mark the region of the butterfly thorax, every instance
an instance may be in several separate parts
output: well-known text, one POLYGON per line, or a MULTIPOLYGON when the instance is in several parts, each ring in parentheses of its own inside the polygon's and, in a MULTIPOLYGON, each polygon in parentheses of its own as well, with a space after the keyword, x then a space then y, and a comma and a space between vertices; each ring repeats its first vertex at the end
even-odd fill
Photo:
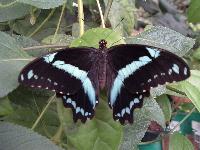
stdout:
POLYGON ((99 41, 99 48, 100 50, 104 50, 108 47, 106 47, 107 43, 106 40, 103 39, 99 41))

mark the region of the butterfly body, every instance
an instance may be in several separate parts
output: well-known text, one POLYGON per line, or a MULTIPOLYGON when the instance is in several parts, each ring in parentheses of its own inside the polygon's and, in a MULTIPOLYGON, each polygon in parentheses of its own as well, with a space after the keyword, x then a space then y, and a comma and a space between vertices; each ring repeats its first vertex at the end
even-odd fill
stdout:
POLYGON ((158 48, 142 45, 124 44, 113 46, 109 48, 106 47, 107 42, 104 40, 100 40, 98 49, 89 47, 69 48, 64 49, 52 52, 37 58, 26 66, 21 72, 19 76, 19 82, 26 86, 47 89, 55 91, 58 97, 62 97, 64 106, 72 108, 74 121, 76 121, 80 118, 83 123, 89 118, 91 119, 94 115, 94 111, 99 99, 99 90, 105 88, 108 94, 108 103, 111 109, 113 109, 113 118, 120 121, 121 125, 126 121, 133 123, 133 112, 135 108, 141 108, 142 106, 144 97, 148 97, 150 94, 150 89, 159 85, 165 84, 167 82, 180 81, 185 79, 190 76, 189 68, 183 60, 177 56, 171 53, 158 48))

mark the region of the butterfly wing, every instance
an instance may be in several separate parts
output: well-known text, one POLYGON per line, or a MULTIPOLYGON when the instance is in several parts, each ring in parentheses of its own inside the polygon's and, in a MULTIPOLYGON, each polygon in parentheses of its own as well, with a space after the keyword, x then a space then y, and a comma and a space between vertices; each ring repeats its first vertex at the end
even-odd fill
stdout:
POLYGON ((90 48, 68 48, 52 52, 35 59, 26 66, 24 68, 21 72, 18 79, 20 83, 26 86, 37 88, 48 89, 56 92, 58 96, 62 98, 65 106, 72 108, 74 116, 74 120, 81 119, 84 123, 87 118, 91 118, 94 113, 94 107, 95 107, 98 95, 97 96, 98 90, 98 84, 95 80, 94 69, 93 65, 95 65, 96 49, 90 48))
MULTIPOLYGON (((113 82, 106 82, 109 90, 109 102, 111 107, 115 110, 113 116, 118 116, 117 113, 121 113, 121 120, 128 120, 122 115, 127 106, 131 110, 138 107, 135 104, 133 108, 131 103, 133 98, 137 98, 142 104, 143 97, 149 95, 150 88, 156 87, 160 84, 161 85, 167 82, 180 81, 185 79, 189 77, 190 75, 189 67, 187 65, 183 60, 174 54, 154 47, 149 47, 142 45, 137 45, 127 44, 125 45, 119 45, 112 47, 108 50, 108 68, 112 69, 113 75, 112 79, 107 78, 113 82), (123 107, 118 105, 123 104, 123 107)), ((132 120, 128 119, 129 123, 132 120)), ((130 118, 133 116, 129 116, 130 118)))

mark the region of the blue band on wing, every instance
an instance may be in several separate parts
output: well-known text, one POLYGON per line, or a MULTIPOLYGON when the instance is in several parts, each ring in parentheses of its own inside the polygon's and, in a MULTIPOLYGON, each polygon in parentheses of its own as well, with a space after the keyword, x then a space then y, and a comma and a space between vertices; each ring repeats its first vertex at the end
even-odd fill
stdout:
POLYGON ((87 72, 83 70, 81 70, 77 67, 74 66, 70 64, 65 64, 65 62, 63 61, 55 61, 52 65, 57 68, 62 70, 68 73, 78 79, 81 80, 81 81, 83 85, 84 92, 88 95, 90 101, 93 106, 94 108, 96 104, 96 99, 95 90, 90 80, 87 76, 87 72))

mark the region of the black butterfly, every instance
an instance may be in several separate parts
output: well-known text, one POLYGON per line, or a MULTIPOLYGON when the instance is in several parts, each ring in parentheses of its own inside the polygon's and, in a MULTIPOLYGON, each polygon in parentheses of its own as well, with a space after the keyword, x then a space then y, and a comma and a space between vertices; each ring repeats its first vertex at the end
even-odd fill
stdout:
POLYGON ((150 89, 166 83, 167 82, 180 81, 190 77, 190 71, 188 66, 181 58, 170 52, 154 47, 141 45, 123 44, 106 48, 107 41, 103 40, 99 42, 99 49, 88 47, 67 48, 51 52, 41 57, 37 58, 27 65, 21 72, 19 76, 19 82, 26 86, 38 88, 48 89, 56 92, 58 97, 63 99, 64 106, 72 108, 74 121, 80 120, 84 122, 89 118, 91 119, 94 115, 94 110, 98 102, 100 88, 101 89, 105 87, 108 93, 108 101, 109 105, 113 110, 113 116, 114 120, 119 120, 122 125, 126 121, 133 123, 133 110, 136 108, 141 108, 143 103, 143 98, 150 96, 150 89))

